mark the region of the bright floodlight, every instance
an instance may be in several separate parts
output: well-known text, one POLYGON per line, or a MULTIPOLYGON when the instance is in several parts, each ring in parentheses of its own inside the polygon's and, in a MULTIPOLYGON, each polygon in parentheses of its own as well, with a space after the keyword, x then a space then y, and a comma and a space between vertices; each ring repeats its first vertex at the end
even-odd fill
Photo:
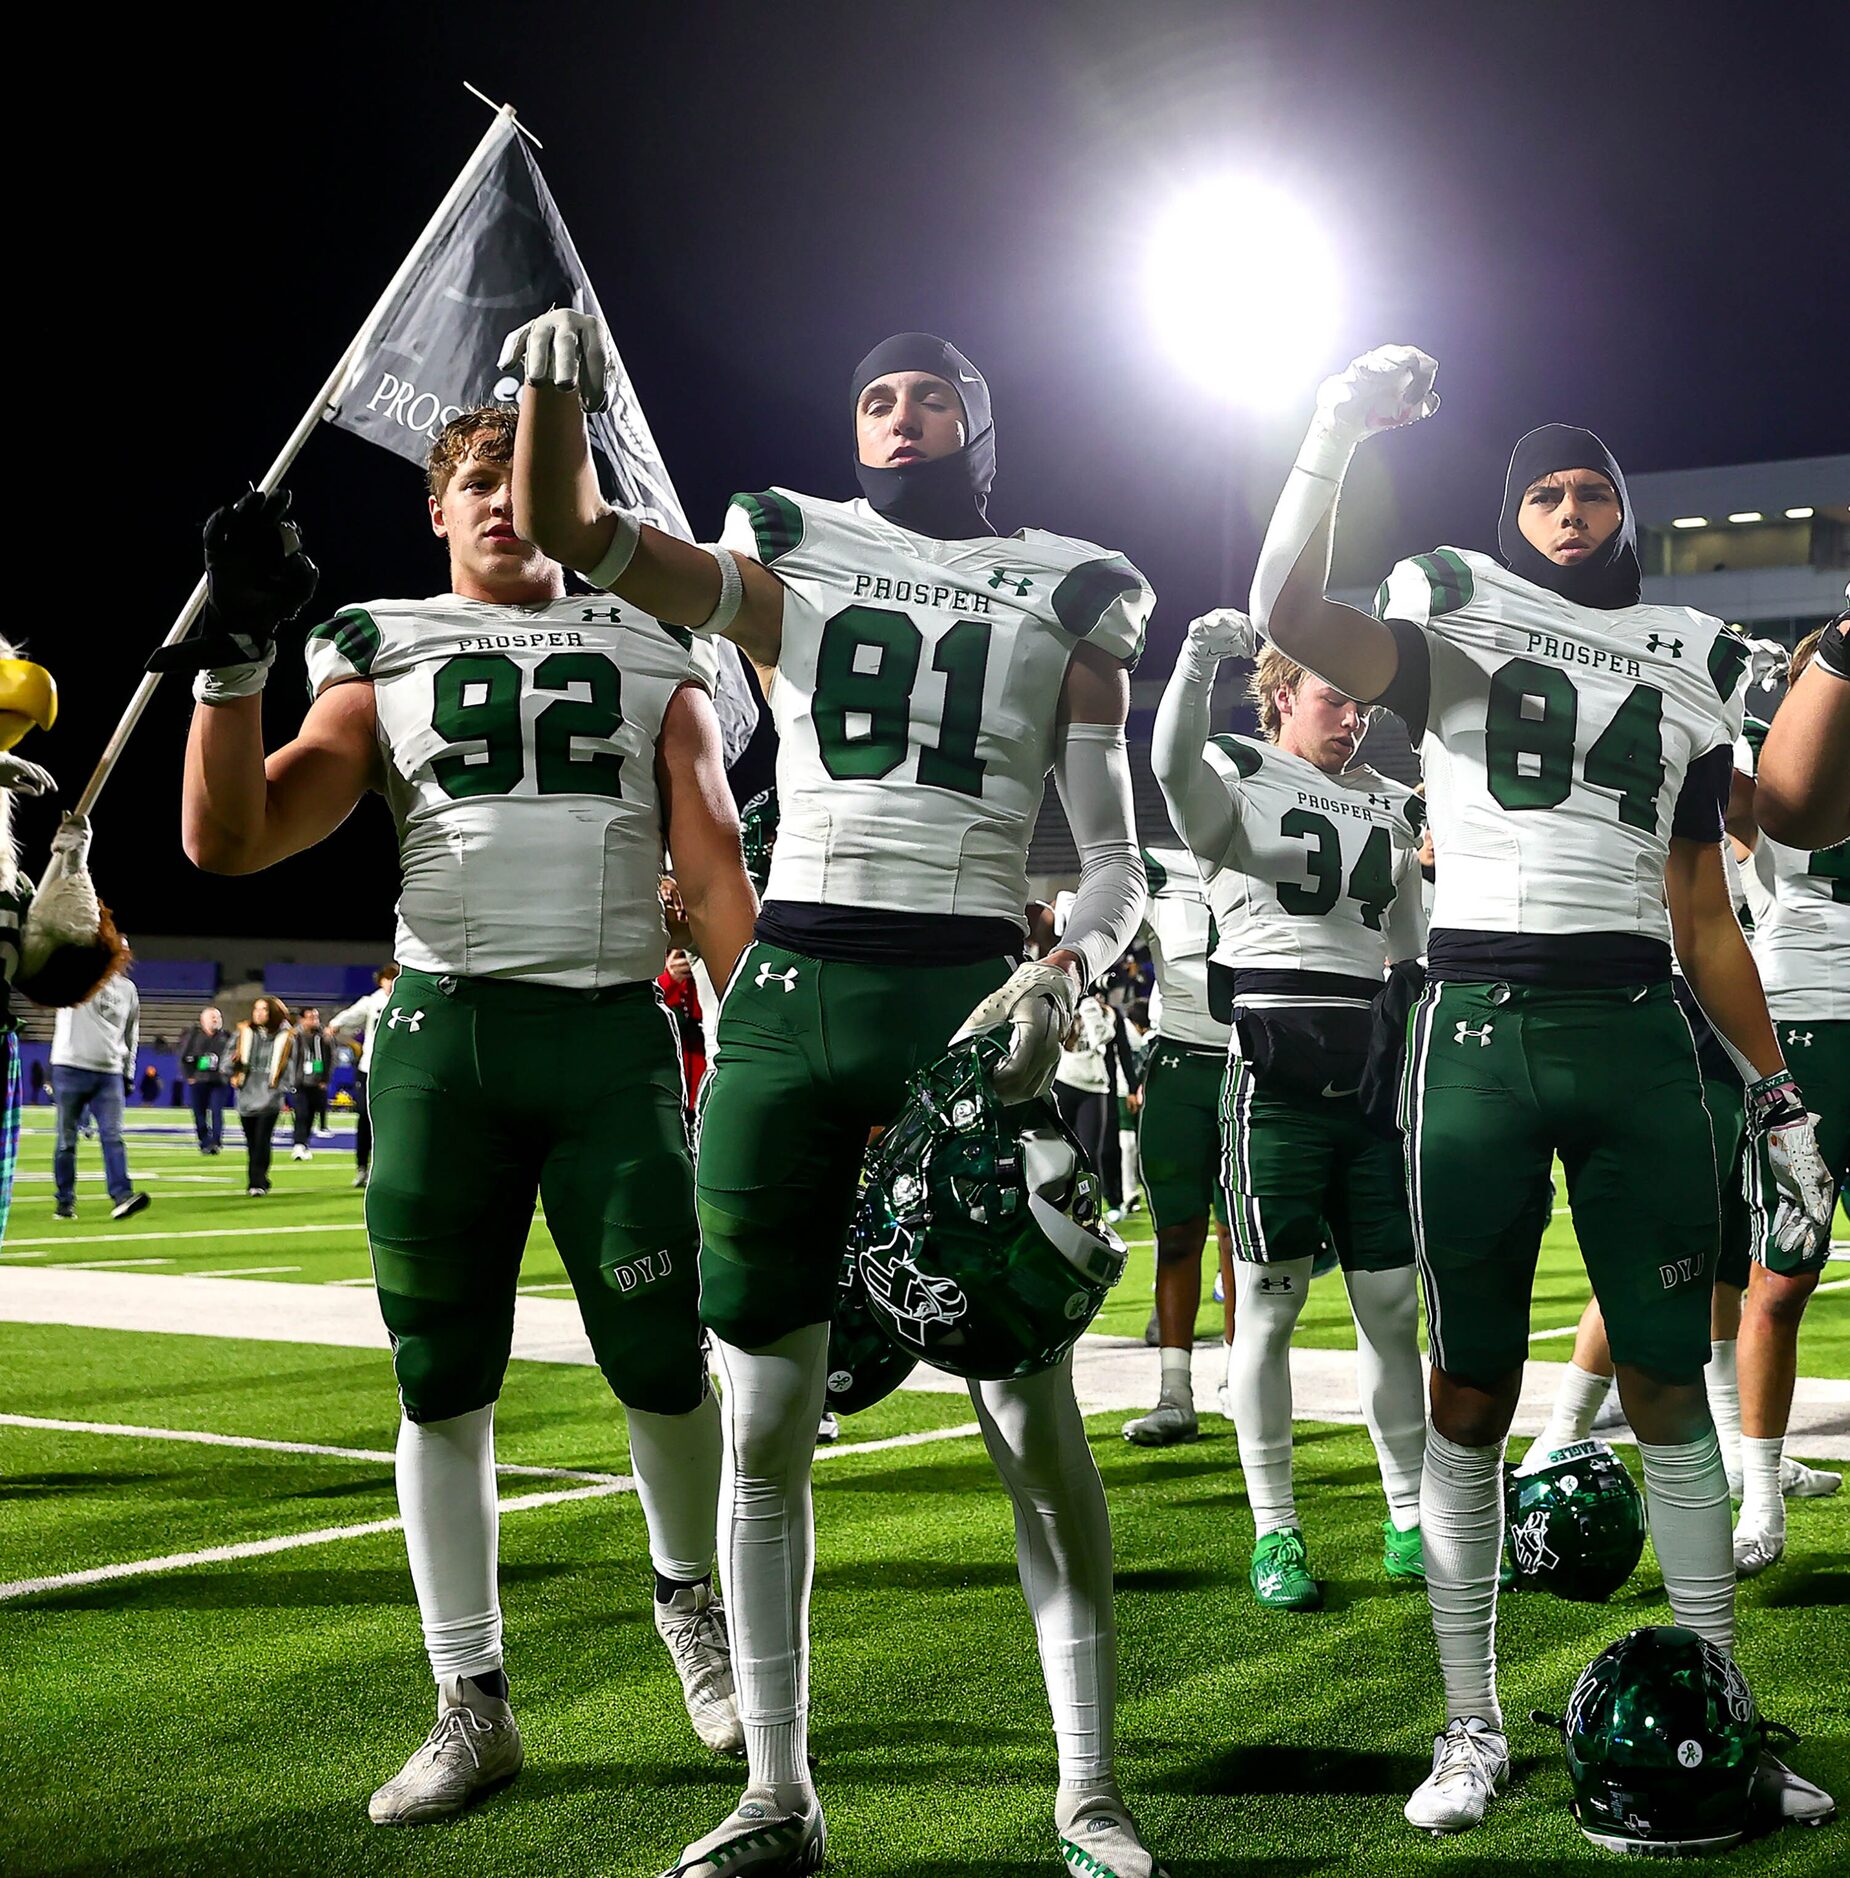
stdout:
POLYGON ((1250 178, 1220 175, 1187 191, 1171 204, 1152 231, 1147 260, 1147 294, 1155 327, 1179 365, 1202 384, 1234 403, 1255 407, 1303 399, 1310 384, 1334 366, 1329 356, 1338 314, 1339 281, 1334 257, 1323 233, 1302 206, 1275 189, 1250 178))

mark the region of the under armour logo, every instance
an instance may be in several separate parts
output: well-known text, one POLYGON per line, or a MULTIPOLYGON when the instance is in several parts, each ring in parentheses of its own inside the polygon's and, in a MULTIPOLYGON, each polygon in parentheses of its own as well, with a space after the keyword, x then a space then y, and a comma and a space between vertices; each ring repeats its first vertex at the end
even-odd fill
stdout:
POLYGON ((1790 1045, 1799 1045, 1810 1047, 1813 1041, 1813 1033, 1809 1030, 1802 1033, 1790 1029, 1786 1034, 1785 1042, 1790 1045))
POLYGON ((1268 1273, 1261 1277, 1258 1289, 1263 1293, 1289 1293, 1293 1290, 1292 1280, 1289 1274, 1272 1274, 1268 1273))
POLYGON ((610 623, 622 623, 622 613, 617 607, 599 608, 587 606, 581 612, 582 622, 589 623, 602 619, 610 623))
POLYGON ((1474 1028, 1461 1019, 1455 1026, 1455 1043, 1462 1046, 1468 1038, 1473 1039, 1482 1047, 1488 1047, 1492 1037, 1493 1025, 1489 1020, 1480 1027, 1474 1028))
POLYGON ((1027 596, 1033 583, 1030 577, 1012 575, 1006 568, 998 568, 990 575, 988 584, 993 588, 999 589, 1005 586, 1011 586, 1018 597, 1027 596))
POLYGON ((388 1029, 396 1030, 402 1021, 414 1033, 419 1030, 425 1014, 422 1009, 412 1012, 407 1012, 401 1009, 394 1009, 388 1015, 388 1029))
POLYGON ((1684 642, 1680 639, 1663 639, 1656 632, 1652 632, 1647 639, 1647 651, 1656 652, 1666 647, 1672 657, 1680 659, 1684 642))
POLYGON ((780 984, 783 991, 787 994, 793 990, 798 976, 798 969, 793 966, 781 972, 773 971, 768 961, 760 963, 754 984, 757 988, 764 988, 773 982, 780 984))

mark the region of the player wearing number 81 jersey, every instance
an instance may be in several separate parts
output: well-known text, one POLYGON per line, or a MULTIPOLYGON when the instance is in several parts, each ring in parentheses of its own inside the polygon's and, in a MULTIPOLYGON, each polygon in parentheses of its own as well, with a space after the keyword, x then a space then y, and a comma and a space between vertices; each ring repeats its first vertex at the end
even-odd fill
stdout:
MULTIPOLYGON (((1513 451, 1498 530, 1502 562, 1446 548, 1395 568, 1371 619, 1324 596, 1330 510, 1360 438, 1425 417, 1436 407, 1433 361, 1410 348, 1379 348, 1319 389, 1318 411, 1275 513, 1254 583, 1254 614, 1286 651, 1359 696, 1397 709, 1422 748, 1438 866, 1427 989, 1413 1015, 1401 1113, 1435 1373, 1421 1502, 1427 1581, 1449 1712, 1430 1775, 1406 1805, 1409 1822, 1437 1832, 1476 1825, 1509 1767, 1493 1673, 1501 1459, 1527 1352, 1529 1297, 1557 1151, 1565 1167, 1576 1232, 1603 1311, 1627 1416, 1638 1434, 1656 1549, 1677 1620, 1724 1650, 1734 1645, 1726 1476, 1702 1384, 1718 1234, 1714 1156, 1692 1041, 1670 991, 1670 930, 1692 991, 1719 1035, 1758 1080, 1747 1091, 1753 1127, 1767 1138, 1783 1195, 1780 1231, 1807 1241, 1825 1228, 1817 1151, 1729 899, 1720 843, 1747 656, 1719 623, 1684 609, 1642 606, 1634 526, 1617 462, 1590 431, 1554 425, 1529 433, 1513 451)), ((1789 1811, 1829 1801, 1780 1773, 1775 1782, 1789 1811)))

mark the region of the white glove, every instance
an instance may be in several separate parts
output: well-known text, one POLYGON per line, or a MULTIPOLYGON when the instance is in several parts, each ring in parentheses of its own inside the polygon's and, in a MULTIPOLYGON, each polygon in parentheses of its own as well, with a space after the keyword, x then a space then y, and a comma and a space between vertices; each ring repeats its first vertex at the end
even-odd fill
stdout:
POLYGON ((1746 643, 1749 655, 1749 690, 1770 687, 1784 672, 1791 658, 1790 650, 1779 642, 1768 639, 1748 639, 1746 643))
POLYGON ((1076 998, 1072 978, 1064 968, 1044 963, 1026 963, 1019 966, 1004 985, 978 1004, 952 1039, 953 1044, 1008 1023, 1013 1031, 1008 1052, 995 1068, 990 1082, 1005 1106, 1044 1096, 1057 1070, 1062 1040, 1072 1022, 1076 998))
POLYGON ((1227 658, 1256 659, 1259 653, 1261 640, 1248 615, 1233 608, 1218 608, 1190 621, 1180 659, 1193 677, 1204 680, 1211 679, 1219 663, 1227 658))
POLYGON ((1390 345, 1375 348, 1355 359, 1345 371, 1322 381, 1317 394, 1317 427, 1349 445, 1375 432, 1403 427, 1433 414, 1440 404, 1432 385, 1438 368, 1435 359, 1411 346, 1390 345))
POLYGON ((608 403, 611 359, 615 350, 603 321, 596 315, 557 307, 516 330, 504 341, 498 363, 504 371, 519 361, 526 383, 565 389, 577 388, 585 412, 602 411, 608 403))
MULTIPOLYGON (((1765 1141, 1768 1165, 1778 1197, 1769 1228, 1772 1243, 1780 1250, 1809 1260, 1828 1246, 1833 1205, 1833 1182, 1816 1140, 1817 1115, 1807 1112, 1790 1072, 1780 1072, 1749 1086, 1745 1100, 1750 1129, 1765 1141)), ((1748 1172, 1748 1198, 1753 1199, 1751 1168, 1748 1172)))
POLYGON ((41 767, 8 751, 0 752, 0 788, 25 796, 36 796, 57 793, 57 785, 50 773, 41 767))

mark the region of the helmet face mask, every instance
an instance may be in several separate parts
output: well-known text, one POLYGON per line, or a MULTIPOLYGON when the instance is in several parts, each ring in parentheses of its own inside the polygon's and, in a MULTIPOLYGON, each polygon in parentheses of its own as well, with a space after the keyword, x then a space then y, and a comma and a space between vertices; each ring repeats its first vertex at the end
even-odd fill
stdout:
POLYGON ((1684 1628, 1667 1626, 1633 1630, 1597 1657, 1575 1684, 1562 1727, 1576 1819, 1587 1838, 1606 1849, 1642 1856, 1675 1856, 1724 1850, 1744 1837, 1750 1821, 1753 1779, 1763 1733, 1749 1687, 1731 1656, 1684 1628))
POLYGON ((760 792, 745 803, 740 810, 741 855, 745 871, 759 897, 763 898, 767 888, 772 856, 779 824, 779 805, 775 786, 760 792))
POLYGON ((913 1082, 906 1106, 875 1149, 850 1243, 872 1314, 894 1343, 934 1366, 975 1380, 1020 1377, 1054 1366, 1068 1354, 1125 1268, 1125 1248, 1103 1223, 1103 1187, 1050 1104, 1038 1101, 1003 1108, 988 1083, 987 1069, 1002 1055, 1001 1044, 981 1037, 957 1048, 913 1082))
POLYGON ((1574 1601, 1605 1602, 1630 1578, 1642 1554, 1646 1526, 1642 1498, 1622 1460, 1604 1441, 1588 1440, 1554 1451, 1545 1466, 1533 1473, 1511 1474, 1506 1479, 1507 1547, 1516 1583, 1574 1601))

